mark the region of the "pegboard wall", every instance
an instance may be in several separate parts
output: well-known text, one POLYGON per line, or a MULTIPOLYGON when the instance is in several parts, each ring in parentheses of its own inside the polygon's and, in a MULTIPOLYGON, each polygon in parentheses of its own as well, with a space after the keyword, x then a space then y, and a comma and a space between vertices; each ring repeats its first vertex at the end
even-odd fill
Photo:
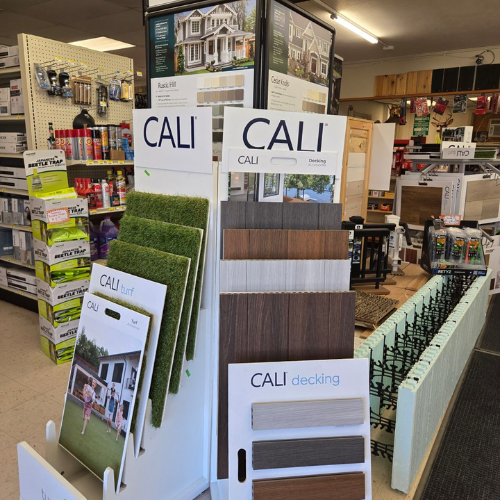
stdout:
POLYGON ((52 122, 55 129, 67 129, 72 128, 74 118, 80 113, 81 109, 87 109, 97 125, 118 124, 124 121, 132 122, 133 101, 109 101, 107 117, 99 117, 97 110, 97 87, 95 83, 98 68, 103 68, 105 76, 118 71, 124 73, 128 71, 133 74, 133 59, 88 49, 31 35, 19 34, 18 39, 23 86, 23 90, 26 94, 25 103, 26 128, 28 141, 28 149, 47 149, 48 123, 52 122), (55 61, 54 57, 60 57, 64 63, 69 60, 75 61, 74 68, 68 64, 66 70, 71 76, 81 76, 79 70, 84 75, 89 73, 92 78, 92 104, 88 106, 73 104, 72 99, 55 96, 49 96, 47 92, 39 87, 34 69, 34 63, 42 64, 45 68, 52 60, 54 69, 63 65, 55 61), (86 68, 82 69, 81 63, 86 63, 86 68))

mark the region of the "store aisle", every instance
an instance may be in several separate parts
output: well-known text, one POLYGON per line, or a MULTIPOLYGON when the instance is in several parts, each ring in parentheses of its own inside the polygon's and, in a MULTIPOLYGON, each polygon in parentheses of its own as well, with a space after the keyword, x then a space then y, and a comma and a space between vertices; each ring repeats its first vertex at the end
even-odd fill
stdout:
POLYGON ((24 440, 44 457, 45 451, 45 426, 48 420, 54 420, 58 427, 62 415, 64 395, 69 373, 70 363, 57 366, 40 350, 38 327, 38 315, 34 313, 0 300, 0 385, 2 394, 0 408, 0 500, 19 500, 19 493, 16 443, 24 440))

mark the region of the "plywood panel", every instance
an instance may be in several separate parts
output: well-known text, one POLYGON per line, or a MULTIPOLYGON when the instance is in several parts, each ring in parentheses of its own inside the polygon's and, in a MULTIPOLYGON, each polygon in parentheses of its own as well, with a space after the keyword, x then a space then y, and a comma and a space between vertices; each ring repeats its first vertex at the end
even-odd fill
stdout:
POLYGON ((396 90, 395 94, 398 95, 405 95, 407 92, 407 81, 408 75, 409 74, 406 73, 402 74, 398 74, 396 78, 396 90))
POLYGON ((325 259, 348 259, 349 237, 349 231, 327 231, 325 235, 325 259))
POLYGON ((401 220, 406 222, 407 224, 424 225, 426 219, 430 219, 432 215, 437 217, 441 214, 442 198, 442 188, 438 187, 418 186, 402 186, 401 209, 401 220))
POLYGON ((283 203, 256 202, 246 202, 246 229, 283 229, 283 203))
POLYGON ((272 479, 253 481, 253 500, 365 500, 365 475, 361 472, 318 476, 306 476, 282 479, 272 479))
POLYGON ((412 72, 408 72, 407 75, 407 94, 416 94, 417 92, 418 76, 418 72, 414 71, 412 72))
POLYGON ((288 260, 250 260, 242 262, 246 262, 246 277, 247 289, 240 291, 257 292, 271 292, 286 291, 287 269, 288 260))
POLYGON ((375 77, 375 91, 374 95, 377 96, 384 96, 388 95, 388 76, 386 75, 379 75, 375 77))
MULTIPOLYGON (((317 229, 336 230, 340 230, 342 221, 342 204, 338 203, 332 204, 326 203, 318 204, 319 210, 319 220, 317 229)), ((309 229, 315 229, 313 228, 306 228, 309 229)))
POLYGON ((300 230, 305 229, 318 229, 319 213, 319 208, 320 204, 316 203, 283 203, 283 228, 300 230))
POLYGON ((299 439, 264 441, 256 441, 252 443, 252 466, 254 470, 332 465, 364 463, 364 436, 350 436, 348 437, 336 437, 305 439, 299 439))
POLYGON ((354 195, 354 196, 358 196, 363 193, 364 183, 363 179, 358 181, 355 181, 347 182, 346 189, 346 194, 347 198, 354 195))
POLYGON ((353 292, 340 293, 330 293, 330 319, 329 352, 331 358, 352 358, 354 349, 355 307, 356 294, 353 292))
POLYGON ((329 353, 329 304, 330 298, 328 293, 311 293, 309 294, 290 294, 289 320, 289 330, 288 359, 293 361, 319 359, 329 353))
POLYGON ((258 403, 252 404, 252 430, 271 430, 331 426, 361 425, 364 421, 363 399, 333 399, 329 400, 258 403))
POLYGON ((391 96, 396 95, 396 89, 397 75, 395 74, 391 74, 393 75, 388 75, 388 88, 387 90, 389 95, 391 96))
POLYGON ((248 259, 286 259, 288 255, 288 230, 250 230, 249 240, 248 259))
POLYGON ((218 455, 218 478, 227 477, 228 463, 228 430, 227 426, 228 404, 228 364, 227 360, 242 363, 247 362, 248 315, 248 294, 229 294, 220 296, 220 325, 219 348, 219 383, 218 400, 219 408, 218 431, 218 449, 227 451, 218 455), (233 334, 238 331, 238 335, 233 334))
POLYGON ((247 261, 243 260, 220 260, 220 267, 219 290, 221 293, 232 292, 247 292, 247 261))
POLYGON ((325 231, 294 231, 290 230, 288 233, 288 259, 325 259, 325 231))
POLYGON ((223 239, 223 259, 249 259, 250 231, 243 229, 236 229, 232 230, 224 230, 223 239))
POLYGON ((418 72, 417 93, 421 93, 423 97, 424 96, 429 93, 430 93, 431 89, 432 77, 432 70, 423 70, 418 72))
POLYGON ((349 142, 349 153, 366 153, 367 149, 367 138, 362 135, 367 135, 367 131, 360 131, 360 135, 356 136, 351 135, 349 142))

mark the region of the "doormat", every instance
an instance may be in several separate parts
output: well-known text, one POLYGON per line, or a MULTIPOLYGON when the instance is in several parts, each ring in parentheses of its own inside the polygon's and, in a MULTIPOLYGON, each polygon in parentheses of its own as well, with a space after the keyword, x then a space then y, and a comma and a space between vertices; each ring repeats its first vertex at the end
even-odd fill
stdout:
POLYGON ((204 198, 179 196, 171 196, 139 192, 135 191, 127 195, 127 214, 148 219, 197 228, 203 230, 203 236, 200 261, 197 275, 192 312, 189 328, 186 352, 186 358, 191 361, 194 357, 197 326, 202 294, 202 287, 206 248, 209 213, 209 200, 204 198))
POLYGON ((500 356, 478 352, 474 352, 461 387, 436 458, 432 466, 429 478, 421 500, 489 500, 500 497, 500 455, 498 451, 500 444, 500 362, 500 356))
POLYGON ((152 402, 152 425, 159 428, 162 422, 171 373, 187 282, 190 263, 190 259, 116 240, 111 242, 107 262, 108 267, 160 283, 168 286, 156 356, 150 394, 152 402))
POLYGON ((188 280, 174 358, 169 391, 178 394, 183 363, 186 352, 186 346, 191 316, 202 241, 203 231, 199 229, 126 215, 122 220, 120 226, 119 240, 125 242, 144 246, 175 255, 183 256, 191 259, 188 280))
POLYGON ((500 353, 500 295, 494 295, 491 299, 487 314, 485 325, 482 333, 478 341, 477 348, 483 350, 500 353))
POLYGON ((356 291, 356 299, 355 322, 357 326, 363 326, 369 328, 376 328, 380 324, 396 309, 399 300, 389 299, 381 296, 359 291, 356 291))

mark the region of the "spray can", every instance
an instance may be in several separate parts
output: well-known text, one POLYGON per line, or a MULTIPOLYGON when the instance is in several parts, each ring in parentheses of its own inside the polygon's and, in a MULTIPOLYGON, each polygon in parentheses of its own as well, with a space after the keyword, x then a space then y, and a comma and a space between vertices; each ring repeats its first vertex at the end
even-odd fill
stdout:
POLYGON ((111 124, 107 126, 108 132, 108 137, 109 149, 111 150, 115 150, 117 149, 116 144, 117 139, 116 132, 116 126, 111 124))
POLYGON ((98 126, 97 129, 99 131, 100 135, 101 142, 102 158, 104 160, 110 160, 109 143, 108 130, 107 126, 98 126))
POLYGON ((87 160, 93 160, 94 158, 93 148, 92 131, 89 129, 83 129, 85 134, 85 155, 87 160))
POLYGON ((66 159, 71 160, 73 159, 73 143, 71 134, 71 130, 68 129, 63 131, 63 138, 65 145, 65 149, 66 159))
POLYGON ((76 131, 78 158, 76 159, 82 160, 86 160, 88 159, 86 155, 86 147, 85 142, 86 134, 85 129, 77 129, 76 131))
POLYGON ((119 197, 120 205, 120 206, 124 206, 125 205, 126 193, 126 182, 121 170, 117 171, 116 186, 117 193, 119 197))
POLYGON ((55 149, 58 150, 63 149, 64 152, 63 146, 61 143, 61 130, 56 130, 54 131, 55 141, 55 149))
POLYGON ((93 128, 92 132, 93 152, 94 160, 102 160, 102 152, 101 139, 99 130, 93 128))

